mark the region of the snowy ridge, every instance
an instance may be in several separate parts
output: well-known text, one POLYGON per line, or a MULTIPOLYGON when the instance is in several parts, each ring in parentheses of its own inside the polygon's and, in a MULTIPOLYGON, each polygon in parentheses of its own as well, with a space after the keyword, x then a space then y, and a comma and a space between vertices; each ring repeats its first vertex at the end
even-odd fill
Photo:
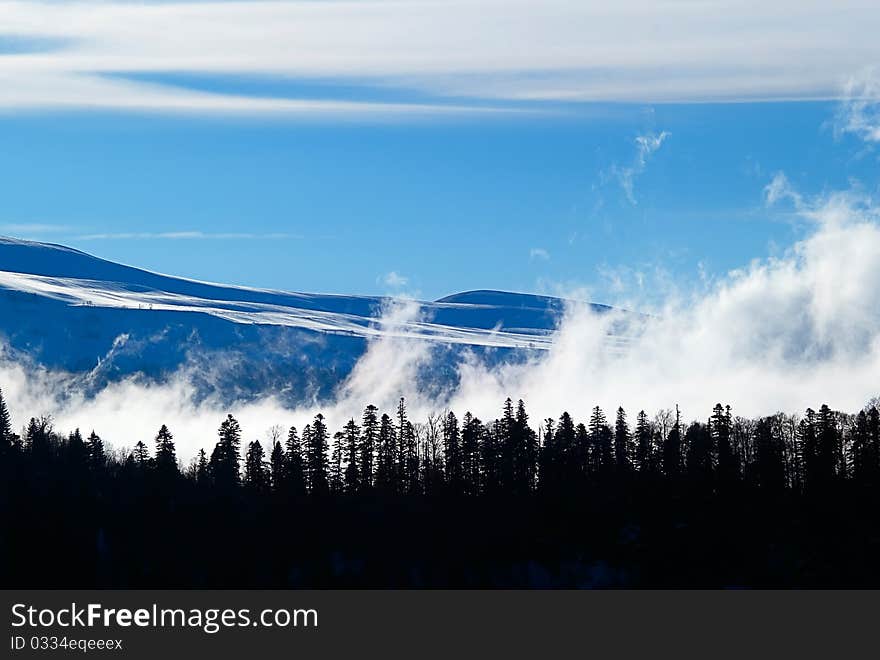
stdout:
MULTIPOLYGON (((329 394, 349 375, 373 339, 394 338, 425 342, 432 357, 419 373, 428 386, 442 387, 456 378, 456 366, 466 354, 488 363, 522 361, 550 348, 567 303, 559 298, 497 291, 470 291, 431 301, 396 302, 380 296, 299 293, 210 283, 159 274, 107 261, 67 247, 0 237, 0 348, 43 367, 69 373, 96 392, 109 383, 133 376, 161 381, 185 367, 198 373, 203 391, 233 400, 268 392, 285 397, 292 403, 305 398, 329 394)), ((616 350, 627 341, 620 335, 606 337, 610 350, 616 350)), ((593 310, 600 313, 610 308, 593 304, 593 310)))
MULTIPOLYGON (((384 324, 374 317, 348 313, 298 307, 288 304, 206 298, 158 290, 134 289, 121 283, 0 271, 0 288, 31 294, 62 302, 68 305, 135 310, 141 312, 161 311, 203 313, 235 323, 291 327, 326 333, 345 334, 368 338, 382 336, 422 339, 445 343, 512 348, 548 349, 552 341, 551 327, 543 334, 492 329, 459 327, 426 321, 406 320, 398 324, 384 324)), ((430 303, 422 305, 430 310, 430 303)))

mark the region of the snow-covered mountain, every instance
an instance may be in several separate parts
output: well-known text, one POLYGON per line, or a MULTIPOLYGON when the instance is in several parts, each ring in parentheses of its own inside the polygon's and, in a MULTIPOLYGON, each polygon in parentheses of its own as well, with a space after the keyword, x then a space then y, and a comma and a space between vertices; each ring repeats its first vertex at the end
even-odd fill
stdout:
MULTIPOLYGON (((421 378, 438 387, 455 376, 453 367, 464 351, 470 351, 486 361, 517 360, 548 348, 565 303, 559 298, 494 291, 471 291, 432 301, 412 302, 401 311, 398 303, 382 297, 297 293, 215 284, 168 276, 110 262, 67 247, 0 237, 0 337, 10 353, 44 367, 77 375, 82 386, 92 390, 133 374, 158 381, 185 367, 199 389, 229 398, 246 398, 271 391, 294 403, 305 398, 329 394, 351 371, 371 340, 385 335, 429 342, 434 356, 421 378)), ((609 309, 603 305, 593 305, 598 312, 609 309)))

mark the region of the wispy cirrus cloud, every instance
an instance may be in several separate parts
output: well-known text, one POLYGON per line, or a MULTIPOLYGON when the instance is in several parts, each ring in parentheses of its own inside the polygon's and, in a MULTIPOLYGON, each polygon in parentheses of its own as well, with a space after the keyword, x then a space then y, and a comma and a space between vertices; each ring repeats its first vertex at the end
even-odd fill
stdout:
POLYGON ((69 233, 76 230, 76 228, 68 225, 53 224, 47 223, 8 223, 4 224, 0 224, 0 234, 20 236, 28 236, 60 234, 69 233))
POLYGON ((52 2, 0 2, 0 37, 16 47, 0 49, 0 109, 31 109, 155 111, 182 113, 247 113, 318 117, 454 114, 497 111, 509 101, 617 101, 644 102, 836 98, 847 75, 880 56, 880 13, 868 2, 840 0, 832 5, 815 0, 766 3, 716 1, 670 3, 626 0, 610 4, 565 0, 445 0, 314 2, 309 0, 180 2, 161 0, 140 2, 79 0, 52 2), (294 81, 335 81, 355 86, 405 90, 413 94, 407 101, 391 103, 373 100, 367 90, 361 98, 271 97, 219 89, 206 91, 162 80, 162 74, 222 77, 270 77, 294 81))
POLYGON ((112 240, 265 240, 300 239, 304 237, 298 234, 273 232, 269 233, 227 232, 214 233, 199 231, 177 231, 173 232, 127 232, 83 234, 75 236, 75 239, 85 241, 112 240))
POLYGON ((635 138, 636 153, 631 164, 626 166, 613 165, 603 178, 611 177, 617 181, 623 190, 628 201, 633 205, 637 204, 634 188, 635 180, 644 172, 651 157, 671 134, 665 130, 658 133, 646 133, 635 138))
POLYGON ((803 199, 800 193, 792 186, 784 172, 780 171, 775 173, 771 180, 764 188, 764 197, 767 205, 771 206, 781 201, 786 200, 790 201, 797 210, 803 208, 803 199))

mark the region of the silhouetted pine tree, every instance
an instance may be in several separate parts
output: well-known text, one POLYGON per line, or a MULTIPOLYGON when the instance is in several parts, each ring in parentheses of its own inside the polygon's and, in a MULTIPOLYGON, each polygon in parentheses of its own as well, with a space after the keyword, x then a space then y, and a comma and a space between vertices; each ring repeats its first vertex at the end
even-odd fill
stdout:
POLYGON ((481 437, 480 457, 481 461, 481 477, 483 492, 487 494, 496 495, 500 492, 501 486, 500 448, 498 439, 500 434, 500 422, 497 420, 490 425, 484 425, 481 437))
POLYGON ((515 420, 512 400, 508 397, 504 403, 500 423, 498 428, 499 432, 498 442, 499 448, 499 479, 502 490, 509 493, 515 491, 514 480, 514 457, 517 452, 515 445, 517 441, 516 435, 515 420))
POLYGON ((264 494, 269 491, 270 479, 268 466, 265 460, 265 453, 259 441, 254 441, 249 443, 246 454, 244 468, 244 486, 256 494, 264 494))
POLYGON ((651 466, 652 430, 647 415, 643 409, 638 413, 635 435, 635 467, 641 473, 649 473, 651 466))
POLYGON ((868 419, 864 409, 858 413, 850 431, 851 437, 850 474, 854 480, 863 485, 867 480, 868 467, 870 463, 869 453, 870 447, 868 428, 868 419))
POLYGON ((677 405, 674 425, 667 435, 663 442, 663 468, 665 475, 669 478, 674 480, 679 478, 682 472, 681 433, 681 427, 680 412, 677 405))
POLYGON ((88 469, 88 450, 78 427, 75 431, 69 434, 65 449, 66 450, 67 466, 67 471, 73 471, 78 478, 82 478, 83 474, 88 469))
POLYGON ((218 429, 219 439, 210 457, 209 467, 214 484, 225 491, 240 485, 240 466, 241 428, 237 420, 230 413, 218 429))
POLYGON ((713 487, 714 468, 713 445, 713 439, 707 426, 695 421, 688 428, 685 434, 685 446, 687 447, 685 455, 685 465, 688 477, 692 484, 699 490, 711 491, 713 487))
POLYGON ((106 463, 106 458, 104 444, 101 438, 100 438, 93 429, 86 441, 86 447, 88 455, 88 462, 91 469, 96 472, 102 471, 106 463))
POLYGON ((818 456, 821 479, 826 484, 831 482, 835 475, 840 455, 840 438, 838 434, 836 414, 824 403, 820 408, 817 416, 816 427, 818 439, 818 456))
MULTIPOLYGON (((454 494, 460 494, 465 491, 462 449, 462 440, 457 417, 451 411, 446 414, 442 428, 443 446, 446 478, 449 491, 454 494)), ((468 437, 471 442, 471 451, 473 451, 473 442, 478 442, 479 437, 468 437)), ((472 422, 473 418, 467 412, 466 421, 472 422)), ((467 432, 473 432, 471 427, 467 432)), ((469 466, 472 470, 474 466, 469 466)))
POLYGON ((26 429, 24 447, 38 463, 44 463, 48 460, 51 449, 50 439, 52 432, 51 419, 47 417, 42 417, 38 419, 31 417, 26 429))
POLYGON ((539 428, 538 481, 538 488, 545 493, 551 493, 557 481, 559 458, 559 453, 555 444, 555 432, 554 428, 555 422, 552 418, 547 418, 539 428))
POLYGON ((329 471, 328 476, 330 493, 336 495, 341 494, 344 488, 343 481, 343 458, 345 450, 344 443, 344 433, 338 430, 334 435, 330 454, 329 471))
POLYGON ((359 449, 362 445, 362 441, 360 435, 360 430, 354 419, 350 419, 346 425, 343 432, 345 445, 344 449, 345 453, 345 460, 346 464, 343 477, 343 482, 344 493, 353 494, 363 489, 358 468, 358 453, 359 449))
POLYGON ((210 478, 210 471, 207 456, 205 451, 202 447, 199 451, 196 463, 195 473, 197 482, 200 485, 208 485, 210 478))
POLYGON ((615 423, 614 445, 615 463, 618 472, 622 474, 630 472, 631 466, 631 450, 632 440, 624 409, 620 406, 617 411, 615 423))
POLYGON ((177 463, 177 459, 175 445, 173 441, 173 437, 166 425, 163 424, 159 430, 155 439, 156 448, 155 461, 155 465, 158 473, 163 476, 168 477, 172 477, 177 475, 179 471, 177 463))
POLYGON ((399 493, 407 492, 408 488, 407 469, 407 432, 408 424, 406 412, 405 400, 402 396, 399 401, 396 413, 396 426, 395 433, 396 439, 394 455, 394 468, 395 480, 397 489, 399 493))
POLYGON ((328 434, 323 415, 319 413, 315 416, 307 441, 304 433, 304 439, 307 443, 307 453, 306 457, 307 477, 310 493, 314 495, 322 496, 329 493, 329 485, 328 434))
POLYGON ((515 421, 515 446, 514 451, 515 489, 516 493, 529 493, 535 488, 537 473, 537 462, 538 446, 536 433, 528 426, 528 416, 524 402, 520 399, 517 405, 515 421))
POLYGON ((377 487, 385 493, 390 493, 396 491, 395 454, 395 435, 392 421, 387 414, 383 414, 380 420, 378 439, 377 466, 375 483, 377 487))
POLYGON ((369 405, 365 408, 362 420, 361 444, 359 450, 360 483, 363 489, 368 489, 373 486, 375 470, 374 461, 378 440, 379 432, 378 409, 374 405, 369 405))
POLYGON ((11 415, 9 411, 1 389, 0 390, 0 460, 5 455, 12 451, 13 443, 12 436, 13 436, 11 415))
POLYGON ((146 471, 150 467, 151 461, 147 447, 143 441, 138 441, 135 446, 131 454, 135 467, 142 472, 146 471))
POLYGON ((276 441, 273 446, 270 458, 271 485, 273 492, 280 494, 289 494, 290 482, 290 472, 286 455, 280 441, 276 441))
POLYGON ((717 475, 720 488, 726 488, 739 480, 740 476, 740 469, 738 460, 733 450, 731 438, 732 432, 731 416, 729 405, 726 409, 719 403, 714 407, 710 422, 710 428, 715 447, 717 458, 717 475))
POLYGON ((771 418, 763 418, 758 421, 755 430, 755 465, 756 485, 767 493, 775 495, 781 494, 785 487, 785 469, 783 455, 783 446, 782 439, 775 435, 771 418))
POLYGON ((557 482, 554 486, 554 490, 564 489, 569 490, 578 480, 582 473, 577 448, 577 434, 575 424, 568 411, 562 413, 555 431, 554 445, 557 468, 555 475, 557 482))
POLYGON ((459 450, 457 443, 457 421, 447 427, 455 418, 451 413, 452 419, 447 416, 444 426, 444 451, 447 473, 447 479, 452 493, 461 493, 472 496, 479 494, 482 490, 481 467, 481 458, 480 454, 483 431, 482 422, 468 411, 464 416, 461 431, 461 445, 459 450))
POLYGON ((418 445, 416 435, 415 428, 411 421, 408 420, 404 426, 404 431, 403 440, 405 448, 404 461, 404 484, 405 492, 412 494, 420 493, 419 472, 420 468, 418 452, 418 445))
POLYGON ((598 473, 606 473, 614 467, 613 448, 613 435, 607 424, 607 419, 600 407, 596 405, 592 412, 589 424, 589 433, 593 457, 591 461, 594 470, 598 473))
POLYGON ((306 494, 307 490, 307 486, 304 454, 301 440, 298 436, 296 427, 292 426, 290 427, 285 445, 287 473, 286 477, 289 481, 289 494, 294 497, 300 497, 306 494))
POLYGON ((828 481, 825 477, 819 450, 819 442, 817 434, 815 412, 812 408, 808 408, 798 427, 798 434, 803 456, 805 489, 808 493, 820 490, 823 485, 823 481, 828 481))

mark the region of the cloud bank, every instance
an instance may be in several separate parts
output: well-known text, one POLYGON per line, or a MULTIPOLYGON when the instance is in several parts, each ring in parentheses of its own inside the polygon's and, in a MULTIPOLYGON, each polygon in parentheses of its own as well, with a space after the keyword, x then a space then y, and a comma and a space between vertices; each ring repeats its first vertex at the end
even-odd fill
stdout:
POLYGON ((139 2, 81 0, 52 2, 0 2, 0 109, 31 109, 155 111, 181 113, 250 113, 291 116, 366 116, 443 114, 486 111, 480 101, 613 101, 646 102, 839 98, 841 85, 867 61, 880 61, 880 13, 872 3, 850 0, 829 3, 816 0, 665 2, 642 0, 597 3, 572 0, 413 0, 404 3, 379 0, 316 2, 310 0, 181 2, 158 0, 139 2), (264 77, 409 92, 413 98, 399 102, 352 98, 321 98, 320 92, 279 97, 186 84, 180 79, 189 76, 258 81, 264 77))

